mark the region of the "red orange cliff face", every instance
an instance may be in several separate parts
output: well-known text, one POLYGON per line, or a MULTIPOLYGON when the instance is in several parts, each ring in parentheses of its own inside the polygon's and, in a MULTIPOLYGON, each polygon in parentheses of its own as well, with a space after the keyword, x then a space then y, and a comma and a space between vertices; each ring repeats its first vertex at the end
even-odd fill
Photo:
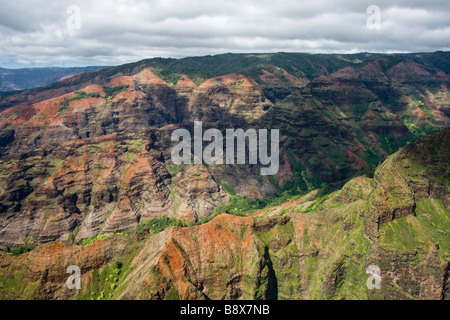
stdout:
POLYGON ((273 194, 288 181, 295 180, 298 189, 306 190, 328 183, 345 179, 355 173, 366 170, 424 128, 448 126, 448 98, 447 93, 448 77, 444 72, 409 61, 398 63, 385 70, 383 57, 359 66, 349 66, 312 79, 296 67, 291 74, 281 67, 260 68, 258 77, 247 76, 240 73, 216 76, 196 85, 186 74, 170 85, 149 68, 135 69, 128 74, 120 73, 103 79, 99 76, 88 78, 75 88, 71 85, 77 78, 66 79, 66 88, 73 88, 72 92, 61 94, 62 88, 45 90, 26 95, 27 100, 4 109, 0 114, 0 142, 2 174, 0 178, 0 244, 10 247, 30 241, 36 243, 68 239, 77 227, 77 240, 94 234, 133 229, 143 219, 165 216, 191 221, 210 216, 218 205, 226 204, 229 196, 220 184, 230 187, 238 194, 257 199, 273 194), (171 132, 180 127, 191 128, 194 120, 203 121, 206 128, 279 128, 281 132, 281 167, 273 180, 258 175, 259 168, 248 166, 187 166, 177 167, 170 163, 171 132), (389 101, 379 90, 389 90, 389 83, 394 83, 396 97, 389 101), (423 87, 429 88, 422 98, 414 92, 423 87))
POLYGON ((446 174, 445 165, 448 161, 450 129, 430 135, 420 142, 411 144, 392 155, 376 169, 374 178, 359 176, 347 182, 342 189, 322 196, 317 190, 277 206, 265 208, 245 217, 222 214, 204 224, 186 227, 170 227, 157 234, 151 234, 145 229, 129 235, 119 234, 81 246, 58 242, 40 245, 32 251, 19 255, 0 252, 0 299, 283 299, 448 299, 449 253, 450 244, 444 230, 450 226, 448 187, 442 176, 446 174), (371 291, 366 285, 369 276, 366 272, 368 265, 378 265, 381 271, 382 287, 371 291), (79 266, 81 274, 81 286, 79 290, 70 289, 66 284, 69 275, 66 270, 70 266, 79 266))
MULTIPOLYGON (((0 252, 0 286, 0 297, 71 298, 105 298, 160 299, 165 298, 218 299, 382 297, 354 287, 366 278, 364 267, 375 260, 385 271, 397 267, 405 274, 412 272, 414 256, 420 257, 414 286, 409 287, 398 277, 389 278, 391 291, 383 291, 386 297, 402 298, 447 296, 448 265, 446 231, 448 212, 445 165, 445 145, 425 140, 424 154, 408 149, 388 158, 373 177, 350 178, 370 171, 401 147, 449 124, 449 74, 435 66, 416 58, 377 56, 358 62, 340 59, 317 63, 310 56, 307 64, 296 63, 293 55, 289 63, 259 62, 240 69, 232 65, 213 72, 196 60, 197 65, 178 69, 173 65, 160 66, 148 61, 72 77, 49 87, 1 97, 0 103, 0 247, 6 250, 22 245, 39 244, 35 250, 18 256, 0 252), (172 131, 181 128, 193 130, 193 121, 202 121, 204 128, 280 129, 280 168, 275 176, 261 176, 258 165, 174 165, 170 160, 172 131), (220 215, 206 224, 196 225, 211 219, 219 207, 244 196, 254 200, 288 192, 299 197, 279 206, 250 211, 247 217, 220 215), (63 287, 67 263, 79 264, 83 274, 83 290, 75 294, 63 287), (153 218, 169 217, 191 227, 172 227, 154 236, 138 228, 153 218), (74 245, 81 239, 131 232, 131 236, 118 235, 83 246, 74 245), (339 183, 345 187, 323 198, 318 188, 339 183)), ((448 132, 439 138, 446 142, 448 132)), ((233 213, 242 208, 229 208, 233 213)))

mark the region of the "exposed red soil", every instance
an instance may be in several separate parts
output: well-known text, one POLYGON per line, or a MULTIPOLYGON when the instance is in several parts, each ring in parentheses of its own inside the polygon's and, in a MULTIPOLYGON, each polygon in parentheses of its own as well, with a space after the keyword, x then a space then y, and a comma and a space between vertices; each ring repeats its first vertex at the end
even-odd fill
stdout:
POLYGON ((133 76, 132 78, 136 81, 142 84, 157 85, 169 86, 170 85, 155 74, 149 69, 144 69, 139 73, 133 76))
POLYGON ((188 77, 184 75, 185 76, 182 76, 180 80, 179 79, 176 85, 178 87, 182 87, 195 88, 196 86, 194 82, 188 77))

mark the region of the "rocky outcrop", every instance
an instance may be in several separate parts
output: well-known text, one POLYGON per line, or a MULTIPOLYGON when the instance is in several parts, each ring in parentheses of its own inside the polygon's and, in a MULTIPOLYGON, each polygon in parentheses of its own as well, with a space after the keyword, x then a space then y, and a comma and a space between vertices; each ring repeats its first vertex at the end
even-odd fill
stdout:
POLYGON ((432 135, 417 143, 409 145, 388 158, 375 172, 374 178, 375 190, 371 197, 370 206, 371 219, 368 228, 368 235, 374 235, 374 230, 391 221, 411 215, 415 215, 416 201, 430 197, 441 201, 446 210, 450 210, 448 191, 445 181, 449 179, 445 164, 449 155, 448 145, 449 137, 449 129, 432 135))
MULTIPOLYGON (((446 174, 448 149, 434 149, 442 145, 448 145, 450 129, 432 135, 418 143, 409 145, 387 159, 377 170, 373 179, 363 176, 352 179, 340 190, 322 195, 316 191, 277 207, 266 208, 244 217, 223 214, 204 224, 186 227, 171 227, 157 234, 149 234, 146 230, 128 235, 114 235, 85 246, 70 245, 59 242, 41 245, 30 252, 19 255, 0 252, 0 299, 294 299, 448 299, 449 241, 446 233, 450 225, 449 208, 443 205, 442 193, 424 193, 420 190, 407 189, 407 183, 420 176, 428 180, 430 189, 443 190, 448 196, 448 187, 436 174, 446 174), (65 284, 68 278, 67 269, 72 264, 81 268, 81 290, 69 290, 65 284), (366 272, 369 265, 377 265, 381 271, 381 290, 369 289, 366 285, 369 276, 366 272), (408 208, 412 193, 413 209, 411 213, 405 209, 405 215, 397 215, 395 208, 408 208), (376 237, 366 232, 374 220, 376 224, 376 237), (421 176, 425 171, 433 174, 421 176)), ((203 178, 197 181, 208 181, 207 170, 191 167, 175 174, 175 180, 203 178)), ((202 195, 197 193, 193 199, 201 199, 202 195)))
POLYGON ((210 216, 217 205, 226 203, 227 195, 223 190, 211 177, 205 167, 201 166, 183 168, 172 178, 162 156, 149 147, 156 142, 148 138, 116 134, 87 139, 68 143, 58 148, 53 149, 51 154, 46 156, 40 151, 35 157, 20 165, 12 165, 12 169, 16 172, 16 179, 22 179, 23 184, 11 181, 17 188, 13 191, 6 186, 2 194, 3 211, 19 210, 20 213, 11 217, 1 216, 1 243, 10 247, 22 244, 27 240, 36 243, 67 239, 78 225, 80 231, 75 240, 92 236, 98 233, 118 232, 133 229, 142 220, 163 216, 176 217, 183 219, 186 214, 181 209, 194 213, 191 218, 195 220, 210 216), (31 185, 29 177, 34 181, 31 185))
MULTIPOLYGON (((420 57, 413 58, 376 55, 347 60, 330 56, 318 62, 315 56, 288 55, 293 59, 281 60, 278 54, 269 59, 239 56, 222 57, 236 62, 213 63, 195 59, 195 68, 186 61, 149 60, 76 76, 45 88, 2 98, 0 118, 0 245, 10 247, 25 244, 72 240, 76 241, 99 234, 129 231, 148 219, 165 216, 192 223, 211 216, 219 205, 227 203, 229 196, 235 194, 255 199, 272 195, 286 187, 302 193, 328 183, 343 181, 362 171, 368 171, 399 147, 431 130, 448 126, 448 74, 420 57), (280 129, 280 171, 273 177, 260 176, 260 165, 176 166, 170 161, 171 134, 175 129, 186 128, 192 131, 194 120, 202 120, 204 128, 280 129)), ((393 168, 375 175, 376 193, 372 200, 374 231, 380 225, 413 213, 415 200, 431 196, 439 199, 449 206, 443 187, 416 174, 407 181, 393 168)))

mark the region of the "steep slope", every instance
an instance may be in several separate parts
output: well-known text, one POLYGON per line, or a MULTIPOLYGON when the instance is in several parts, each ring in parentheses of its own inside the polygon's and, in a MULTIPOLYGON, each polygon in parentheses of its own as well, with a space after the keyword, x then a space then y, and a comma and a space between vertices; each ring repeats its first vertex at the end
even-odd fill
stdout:
POLYGON ((279 206, 265 209, 244 217, 222 214, 206 224, 188 227, 171 227, 155 235, 142 231, 129 236, 117 235, 81 247, 59 243, 41 245, 32 251, 18 256, 0 252, 0 299, 33 298, 84 299, 449 299, 450 242, 448 236, 450 225, 449 177, 450 129, 429 135, 420 142, 410 144, 392 155, 378 167, 373 178, 362 176, 350 180, 341 190, 326 194, 317 190, 279 206), (66 266, 77 264, 82 270, 82 287, 80 291, 66 289, 66 266), (369 276, 365 271, 370 264, 381 268, 381 289, 369 290, 366 285, 369 276))
POLYGON ((276 194, 301 194, 327 184, 341 183, 362 172, 368 172, 398 148, 433 131, 447 127, 449 123, 449 53, 438 52, 433 54, 391 55, 366 54, 344 55, 273 54, 265 55, 226 55, 179 59, 152 59, 75 76, 49 86, 2 98, 0 117, 0 245, 9 248, 25 244, 33 244, 72 239, 76 241, 99 234, 128 231, 149 219, 164 216, 190 223, 212 216, 217 207, 240 196, 258 200, 276 194), (280 171, 273 177, 261 176, 257 165, 174 166, 169 156, 173 144, 169 139, 174 129, 187 128, 192 132, 195 120, 203 120, 203 128, 280 129, 280 171))

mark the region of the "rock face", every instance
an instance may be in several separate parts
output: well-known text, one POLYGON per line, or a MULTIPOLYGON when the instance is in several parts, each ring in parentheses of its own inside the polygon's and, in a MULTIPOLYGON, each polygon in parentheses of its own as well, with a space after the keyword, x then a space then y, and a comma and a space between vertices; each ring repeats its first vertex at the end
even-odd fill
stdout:
MULTIPOLYGON (((80 230, 74 241, 100 233, 119 232, 135 228, 141 220, 164 216, 195 220, 210 216, 218 205, 226 203, 229 197, 214 180, 204 166, 175 167, 176 172, 169 173, 171 165, 161 150, 159 139, 161 132, 151 129, 153 124, 165 125, 176 120, 178 114, 176 92, 148 69, 130 77, 117 77, 111 80, 111 87, 129 86, 123 91, 108 97, 100 85, 92 85, 74 93, 24 107, 20 111, 21 116, 15 119, 17 130, 5 132, 5 143, 9 143, 9 153, 2 160, 7 177, 1 191, 0 243, 9 247, 17 246, 26 242, 37 243, 69 239, 76 227, 80 230), (64 99, 74 99, 67 104, 70 109, 60 112, 64 99), (80 91, 92 96, 76 99, 80 91), (142 87, 144 91, 134 91, 133 87, 142 87)), ((165 147, 166 153, 171 151, 165 147)))
POLYGON ((245 217, 222 214, 205 224, 187 227, 171 227, 158 234, 149 234, 144 231, 129 236, 115 235, 85 246, 70 245, 59 242, 41 245, 30 252, 19 255, 0 253, 0 299, 7 299, 287 299, 449 299, 448 285, 450 258, 450 244, 447 233, 450 228, 448 174, 450 133, 448 129, 429 136, 422 141, 407 146, 391 156, 377 168, 374 178, 363 176, 352 179, 340 190, 326 194, 315 191, 278 207, 270 207, 245 217), (81 269, 81 290, 68 290, 66 268, 75 264, 81 269), (369 290, 366 285, 369 275, 365 272, 370 264, 381 268, 381 290, 369 290))
MULTIPOLYGON (((17 193, 5 191, 2 203, 5 207, 14 200, 21 201, 21 213, 4 225, 1 232, 2 244, 12 246, 23 243, 26 236, 33 243, 38 243, 59 240, 66 240, 78 225, 80 230, 75 240, 92 236, 97 233, 119 232, 135 228, 139 221, 162 216, 182 218, 192 211, 194 219, 210 216, 217 205, 225 203, 228 197, 221 187, 213 180, 204 166, 181 169, 172 176, 164 165, 160 154, 149 148, 150 141, 119 134, 113 134, 85 140, 68 143, 53 151, 58 155, 45 157, 58 164, 58 169, 46 166, 46 162, 42 163, 43 155, 38 153, 34 161, 27 164, 27 169, 20 168, 21 175, 16 178, 26 180, 28 175, 33 175, 36 182, 32 194, 23 194, 23 189, 18 189, 17 193), (37 168, 41 165, 45 167, 40 172, 37 168)), ((30 184, 26 182, 23 187, 27 188, 30 184)))
MULTIPOLYGON (((447 52, 418 55, 379 55, 323 56, 295 54, 251 55, 230 55, 172 60, 153 59, 75 76, 45 87, 17 94, 0 96, 0 247, 8 249, 23 245, 64 242, 69 245, 91 237, 130 232, 158 218, 166 217, 182 225, 192 225, 211 219, 218 207, 242 196, 263 201, 265 197, 286 191, 303 195, 326 184, 342 183, 362 172, 368 172, 397 149, 449 124, 450 82, 447 52), (171 132, 182 127, 193 133, 193 121, 203 121, 203 129, 280 129, 280 170, 274 177, 260 176, 260 165, 173 165, 171 132)), ((340 243, 340 236, 324 238, 332 223, 322 226, 317 212, 306 219, 307 234, 299 217, 293 215, 280 219, 217 217, 222 229, 214 227, 216 222, 187 229, 169 229, 136 245, 137 251, 173 243, 167 251, 168 258, 147 257, 152 267, 132 276, 135 287, 125 289, 114 297, 161 298, 175 294, 188 298, 304 298, 349 296, 358 297, 366 294, 341 288, 349 265, 361 262, 358 257, 342 261, 333 256, 331 247, 318 248, 322 242, 340 243), (186 237, 197 237, 208 243, 209 235, 228 239, 217 247, 206 247, 204 255, 189 247, 207 245, 201 242, 188 242, 186 237), (223 266, 219 274, 210 274, 205 263, 216 250, 225 250, 223 260, 209 262, 223 266), (164 262, 175 254, 176 242, 187 254, 179 253, 170 267, 164 262), (323 272, 317 279, 312 272, 318 267, 323 272), (184 276, 169 271, 176 267, 184 276), (252 258, 238 262, 244 254, 252 258), (229 284, 215 285, 226 278, 229 284), (240 225, 240 230, 233 230, 232 224, 240 225), (154 279, 165 281, 164 287, 154 279), (201 262, 191 260, 198 255, 201 262)), ((394 240, 394 232, 405 229, 419 234, 423 231, 409 228, 426 222, 416 223, 418 210, 432 210, 431 217, 439 220, 443 208, 448 211, 447 167, 430 165, 434 161, 445 163, 446 157, 437 151, 448 149, 448 144, 434 142, 435 149, 429 150, 419 144, 412 144, 387 159, 367 184, 357 181, 345 186, 338 201, 347 211, 331 206, 326 208, 330 221, 342 221, 342 230, 352 230, 380 245, 371 251, 376 259, 392 258, 398 251, 381 244, 382 239, 394 240), (367 206, 354 213, 355 199, 364 200, 367 206)), ((319 203, 310 192, 307 197, 295 205, 294 212, 317 211, 319 203)), ((407 270, 416 253, 408 251, 398 267, 407 270)), ((285 213, 294 205, 290 204, 264 213, 270 216, 285 213)), ((441 271, 435 252, 430 248, 428 262, 441 271)), ((97 266, 85 267, 88 273, 111 261, 101 255, 97 266)), ((61 294, 57 286, 46 291, 48 295, 61 294)), ((112 250, 110 257, 122 254, 128 259, 126 252, 112 250)), ((435 244, 444 241, 438 236, 427 242, 435 244)), ((105 250, 110 250, 110 242, 105 240, 105 250)), ((85 248, 67 247, 74 252, 85 248)), ((139 260, 129 260, 137 268, 139 260)), ((408 294, 419 297, 422 291, 408 294)), ((423 247, 417 256, 426 254, 423 247)))

